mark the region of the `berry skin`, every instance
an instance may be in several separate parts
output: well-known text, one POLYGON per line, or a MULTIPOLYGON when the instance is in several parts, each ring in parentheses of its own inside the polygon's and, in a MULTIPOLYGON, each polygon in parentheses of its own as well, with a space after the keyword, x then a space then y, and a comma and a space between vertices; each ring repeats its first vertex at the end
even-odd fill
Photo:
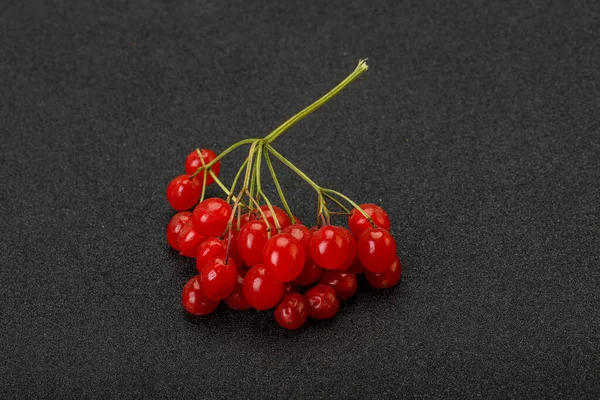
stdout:
POLYGON ((358 286, 357 279, 355 274, 337 270, 325 270, 319 280, 319 284, 327 285, 331 287, 335 290, 337 298, 340 300, 346 300, 353 296, 357 292, 358 286))
POLYGON ((172 207, 173 208, 178 211, 186 211, 192 208, 200 199, 202 188, 202 184, 197 179, 191 180, 188 175, 180 175, 175 178, 168 184, 166 192, 167 199, 172 207))
POLYGON ((268 235, 267 228, 264 221, 250 221, 241 228, 237 240, 238 250, 241 257, 248 266, 254 266, 263 262, 263 249, 268 239, 268 235))
POLYGON ((297 239, 301 243, 305 253, 306 259, 310 258, 310 244, 312 236, 310 229, 303 225, 296 223, 298 224, 291 225, 285 228, 283 232, 291 235, 297 239))
POLYGON ((312 260, 307 260, 301 273, 293 282, 298 285, 302 286, 306 286, 310 285, 318 280, 324 270, 319 266, 312 260))
POLYGON ((188 313, 199 316, 203 316, 211 313, 219 306, 219 301, 212 300, 207 297, 203 289, 200 275, 197 275, 189 280, 185 285, 182 291, 182 304, 184 308, 188 313))
POLYGON ((217 300, 224 299, 232 293, 237 282, 237 269, 232 259, 229 259, 227 265, 223 259, 216 259, 204 265, 201 275, 202 283, 204 291, 207 297, 213 300, 217 300))
POLYGON ((397 258, 387 270, 380 273, 374 273, 369 271, 365 271, 365 275, 370 285, 375 288, 380 289, 384 289, 393 287, 400 281, 402 272, 402 267, 399 258, 397 258))
POLYGON ((354 262, 356 258, 357 252, 357 245, 356 241, 354 237, 349 230, 346 229, 339 226, 338 230, 345 238, 348 242, 348 252, 346 253, 346 257, 343 264, 339 269, 342 270, 347 270, 354 262))
POLYGON ((243 293, 243 285, 244 279, 246 272, 244 271, 238 270, 236 283, 234 288, 230 295, 224 299, 225 303, 231 308, 237 310, 245 310, 251 308, 250 304, 246 300, 243 293))
POLYGON ((263 264, 259 264, 251 268, 246 274, 243 285, 243 295, 251 306, 258 310, 266 310, 274 307, 278 304, 284 293, 284 284, 272 277, 263 264))
POLYGON ((339 269, 344 263, 347 256, 349 244, 345 237, 338 231, 339 227, 331 226, 324 226, 316 231, 311 238, 311 257, 318 265, 326 269, 339 269))
MULTIPOLYGON (((187 156, 185 164, 185 170, 188 175, 191 175, 196 172, 197 169, 203 166, 202 162, 198 153, 194 150, 187 156)), ((217 157, 217 154, 212 151, 208 149, 200 149, 205 166, 217 157)), ((217 177, 220 171, 220 160, 211 167, 211 169, 217 177)), ((203 183, 205 171, 201 171, 195 178, 201 184, 203 183)), ((209 173, 206 178, 206 184, 207 186, 213 183, 215 181, 209 173)))
MULTIPOLYGON (((272 206, 274 214, 282 230, 286 228, 292 224, 286 212, 282 209, 276 206, 272 206)), ((269 223, 272 230, 276 230, 275 220, 271 211, 268 206, 264 205, 260 207, 263 212, 268 223, 269 223)), ((256 212, 256 219, 262 219, 262 215, 260 212, 256 212)))
POLYGON ((305 260, 305 254, 301 243, 295 237, 290 234, 285 233, 281 233, 271 237, 264 246, 263 253, 264 265, 274 278, 282 282, 288 282, 293 280, 299 276, 304 266, 305 260))
POLYGON ((191 212, 181 212, 174 215, 171 219, 167 227, 166 234, 167 241, 170 246, 175 250, 179 251, 180 249, 178 240, 180 231, 184 226, 191 218, 191 212))
POLYGON ((303 295, 296 293, 292 293, 286 295, 282 301, 277 307, 274 313, 277 323, 282 327, 289 330, 294 330, 299 328, 306 323, 308 315, 308 304, 306 299, 303 295))
POLYGON ((217 238, 207 238, 199 245, 197 250, 196 257, 196 267, 199 273, 202 273, 203 267, 209 262, 216 259, 220 259, 224 260, 226 255, 226 248, 221 241, 217 238))
POLYGON ((194 225, 194 229, 200 233, 208 237, 210 236, 215 237, 222 235, 226 228, 232 212, 231 206, 224 200, 219 198, 210 198, 203 201, 196 206, 192 214, 192 220, 194 225))
POLYGON ((194 258, 197 254, 197 250, 199 246, 206 238, 194 230, 191 218, 184 226, 181 230, 179 234, 178 243, 180 250, 181 255, 194 258))
MULTIPOLYGON (((376 225, 380 228, 390 231, 390 221, 386 212, 380 207, 374 204, 367 203, 359 205, 371 218, 376 225)), ((351 214, 348 218, 348 226, 354 236, 359 237, 365 229, 372 227, 371 224, 356 208, 352 210, 351 214)))
POLYGON ((358 251, 358 257, 365 269, 375 273, 380 273, 388 269, 397 257, 396 252, 396 245, 395 241, 391 235, 387 230, 380 228, 367 228, 361 235, 357 243, 358 251))
POLYGON ((339 310, 340 306, 340 303, 336 296, 336 293, 334 289, 327 285, 320 284, 308 290, 305 294, 309 307, 309 316, 312 318, 322 320, 331 318, 335 316, 339 310))

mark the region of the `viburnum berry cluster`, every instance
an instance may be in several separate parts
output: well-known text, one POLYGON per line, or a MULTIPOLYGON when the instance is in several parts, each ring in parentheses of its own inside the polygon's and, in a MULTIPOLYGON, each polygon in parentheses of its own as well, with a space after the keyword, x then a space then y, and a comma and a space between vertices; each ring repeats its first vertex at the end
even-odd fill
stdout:
POLYGON ((309 317, 320 320, 335 317, 340 307, 340 301, 351 297, 358 291, 357 275, 364 273, 371 286, 382 289, 394 287, 401 278, 402 268, 397 253, 396 243, 390 232, 390 220, 383 208, 374 204, 357 204, 342 193, 318 185, 272 146, 273 141, 296 122, 314 111, 338 93, 368 69, 363 59, 351 74, 328 93, 261 139, 246 139, 234 144, 218 155, 209 149, 197 149, 188 155, 185 162, 185 174, 176 177, 169 183, 166 193, 168 201, 177 212, 167 226, 166 237, 170 246, 184 256, 195 258, 198 274, 185 284, 182 294, 183 308, 192 315, 203 316, 214 311, 222 300, 230 307, 237 310, 253 308, 259 310, 273 309, 276 322, 285 329, 298 329, 309 317), (309 228, 292 213, 278 180, 271 158, 275 157, 306 181, 317 193, 317 223, 309 228), (242 145, 249 145, 248 157, 241 165, 231 185, 227 186, 218 178, 223 157, 242 145), (263 160, 269 171, 283 208, 276 206, 264 193, 261 183, 261 169, 263 160), (205 198, 206 187, 215 182, 225 194, 225 198, 205 198), (331 224, 332 217, 346 215, 348 228, 331 224))

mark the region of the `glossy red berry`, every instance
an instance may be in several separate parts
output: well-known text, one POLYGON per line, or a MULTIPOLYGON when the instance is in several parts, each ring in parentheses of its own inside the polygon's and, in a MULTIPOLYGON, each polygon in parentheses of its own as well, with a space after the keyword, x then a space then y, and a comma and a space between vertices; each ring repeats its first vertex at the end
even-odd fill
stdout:
POLYGON ((264 265, 274 278, 283 282, 288 282, 293 280, 299 276, 304 266, 305 260, 305 254, 301 243, 292 235, 285 233, 281 233, 271 237, 264 246, 263 255, 264 265))
POLYGON ((268 235, 267 228, 264 221, 251 221, 244 225, 241 229, 237 239, 238 249, 240 255, 244 261, 249 266, 253 266, 263 262, 263 249, 268 239, 268 235))
POLYGON ((243 284, 246 271, 238 270, 236 283, 234 288, 230 295, 224 299, 225 303, 231 308, 237 310, 245 310, 251 307, 245 298, 243 292, 243 284))
POLYGON ((277 323, 282 327, 289 330, 299 329, 306 322, 308 315, 308 303, 305 297, 298 293, 292 293, 286 295, 276 309, 274 313, 277 323))
POLYGON ((198 247, 206 238, 194 230, 191 218, 183 227, 180 232, 178 239, 178 243, 180 250, 180 254, 184 256, 191 257, 196 257, 198 247))
POLYGON ((258 310, 264 310, 272 308, 276 306, 282 297, 284 292, 284 284, 272 277, 263 264, 259 264, 251 268, 246 274, 243 285, 243 295, 251 306, 258 310))
POLYGON ((356 275, 354 274, 338 270, 325 270, 319 279, 319 283, 327 285, 331 287, 335 290, 337 298, 340 300, 345 300, 351 297, 356 293, 358 286, 356 275))
POLYGON ((274 215, 271 211, 268 206, 264 205, 259 208, 262 210, 262 213, 256 212, 256 219, 262 219, 262 214, 264 214, 266 219, 270 226, 273 231, 276 231, 275 221, 275 217, 276 218, 282 230, 291 225, 291 222, 286 212, 282 209, 276 206, 272 206, 274 213, 274 215))
MULTIPOLYGON (((197 169, 203 166, 201 159, 196 150, 194 150, 187 156, 185 164, 185 170, 187 174, 191 175, 195 173, 197 169)), ((205 166, 212 161, 217 157, 217 154, 212 151, 208 149, 200 149, 205 166)), ((220 171, 220 160, 211 167, 211 169, 217 177, 220 171)), ((205 171, 203 171, 196 175, 195 179, 202 184, 204 177, 205 171)), ((206 184, 207 186, 213 183, 215 181, 209 173, 206 178, 206 184)))
POLYGON ((304 250, 306 258, 310 258, 310 246, 312 235, 310 229, 303 225, 296 223, 298 224, 291 225, 285 228, 283 232, 291 235, 297 239, 301 244, 304 250))
POLYGON ((314 233, 311 239, 311 257, 318 265, 326 269, 339 269, 344 263, 347 256, 349 244, 345 237, 339 232, 338 227, 328 225, 321 228, 314 233))
POLYGON ((188 313, 199 316, 203 316, 211 313, 218 307, 219 301, 212 300, 205 295, 203 288, 200 275, 197 275, 189 280, 185 285, 182 291, 182 304, 184 308, 188 313))
POLYGON ((384 289, 393 287, 400 281, 402 272, 402 267, 399 259, 397 258, 388 269, 380 273, 374 273, 369 271, 365 271, 365 275, 370 285, 375 288, 380 289, 384 289))
POLYGON ((202 270, 205 265, 215 259, 220 259, 224 260, 226 255, 226 248, 221 241, 217 238, 207 238, 199 245, 197 250, 196 257, 196 267, 199 273, 202 273, 202 270))
POLYGON ((301 286, 306 286, 310 285, 318 280, 324 270, 319 266, 312 260, 307 260, 301 273, 293 282, 301 286))
MULTIPOLYGON (((386 212, 380 207, 374 204, 367 203, 359 205, 371 218, 377 226, 388 231, 390 230, 390 221, 386 212)), ((348 225, 354 236, 359 237, 365 229, 372 227, 371 224, 355 207, 348 218, 348 225)))
POLYGON ((167 199, 173 208, 178 211, 184 211, 188 210, 198 203, 201 193, 202 185, 197 179, 191 180, 188 175, 180 175, 175 178, 168 184, 166 192, 167 199))
POLYGON ((336 293, 334 289, 327 285, 320 284, 308 290, 305 294, 309 307, 309 316, 312 318, 322 320, 331 318, 335 316, 339 310, 340 306, 340 303, 336 296, 336 293))
POLYGON ((345 238, 348 242, 348 250, 346 254, 346 257, 343 264, 339 269, 342 270, 347 270, 354 262, 356 258, 357 252, 357 244, 355 239, 351 232, 345 228, 339 227, 338 230, 345 238))
POLYGON ((361 235, 357 243, 358 253, 358 257, 364 268, 372 272, 380 273, 388 269, 397 257, 396 252, 396 245, 395 241, 391 235, 387 230, 380 228, 367 228, 361 235))
POLYGON ((232 208, 225 200, 218 198, 210 198, 203 201, 196 206, 192 214, 192 220, 196 231, 206 236, 211 236, 215 237, 220 236, 223 234, 226 228, 232 212, 232 208))
POLYGON ((191 218, 191 212, 181 212, 174 215, 171 219, 167 227, 166 234, 167 242, 172 248, 176 250, 180 250, 179 243, 179 234, 181 230, 184 226, 191 218))
POLYGON ((208 298, 215 300, 223 299, 231 294, 237 282, 237 269, 232 259, 229 259, 227 265, 223 259, 216 259, 204 265, 201 273, 203 289, 208 298))

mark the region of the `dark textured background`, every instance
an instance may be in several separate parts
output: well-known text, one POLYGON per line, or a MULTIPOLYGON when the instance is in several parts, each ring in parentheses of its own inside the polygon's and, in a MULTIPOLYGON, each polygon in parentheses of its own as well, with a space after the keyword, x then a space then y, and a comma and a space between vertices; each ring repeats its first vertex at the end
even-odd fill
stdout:
MULTIPOLYGON (((1 263, 0 391, 3 397, 269 397, 325 397, 358 398, 396 396, 457 397, 598 397, 600 393, 600 43, 600 7, 597 2, 487 1, 396 1, 250 2, 241 1, 5 2, 0 5, 1 263), (204 319, 187 318, 180 305, 180 289, 194 271, 193 263, 171 252, 162 235, 172 213, 163 193, 170 178, 182 172, 185 155, 197 146, 220 150, 243 137, 264 135, 345 77, 362 57, 369 57, 370 70, 345 92, 278 140, 275 146, 320 183, 343 191, 358 201, 377 201, 389 211, 404 267, 403 283, 387 292, 365 290, 344 305, 337 318, 288 333, 276 327, 270 312, 234 312, 224 308, 204 319)), ((307 186, 282 171, 299 217, 312 221, 315 200, 307 186)), ((242 152, 225 160, 221 176, 230 181, 242 152)))

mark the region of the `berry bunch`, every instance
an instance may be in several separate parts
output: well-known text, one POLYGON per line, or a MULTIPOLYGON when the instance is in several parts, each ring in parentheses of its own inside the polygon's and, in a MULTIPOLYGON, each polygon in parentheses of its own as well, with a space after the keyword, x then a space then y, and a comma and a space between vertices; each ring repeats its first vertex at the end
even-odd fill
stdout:
POLYGON ((374 204, 357 204, 341 193, 318 185, 272 147, 272 142, 293 124, 325 103, 367 70, 366 61, 361 61, 355 71, 323 97, 287 121, 270 134, 261 139, 247 139, 234 144, 218 155, 207 149, 197 149, 186 156, 185 174, 174 178, 167 187, 167 198, 172 207, 179 212, 173 216, 167 227, 166 236, 170 246, 184 256, 195 258, 198 274, 185 284, 181 300, 186 311, 201 317, 214 311, 222 300, 230 307, 237 310, 253 308, 260 310, 275 309, 275 321, 285 329, 298 329, 308 318, 327 319, 336 316, 341 301, 351 297, 357 292, 357 275, 363 273, 374 288, 391 288, 399 282, 402 271, 394 239, 390 233, 390 221, 386 211, 374 204), (317 224, 309 229, 291 212, 271 161, 272 155, 300 176, 317 192, 317 224), (231 186, 227 187, 218 177, 221 167, 220 161, 226 154, 243 145, 250 145, 248 156, 239 169, 231 186), (261 187, 261 161, 266 163, 283 207, 274 206, 261 187), (205 198, 206 187, 215 183, 225 192, 226 198, 205 198), (331 224, 332 216, 346 215, 348 228, 331 224), (339 211, 330 211, 332 205, 339 211))

